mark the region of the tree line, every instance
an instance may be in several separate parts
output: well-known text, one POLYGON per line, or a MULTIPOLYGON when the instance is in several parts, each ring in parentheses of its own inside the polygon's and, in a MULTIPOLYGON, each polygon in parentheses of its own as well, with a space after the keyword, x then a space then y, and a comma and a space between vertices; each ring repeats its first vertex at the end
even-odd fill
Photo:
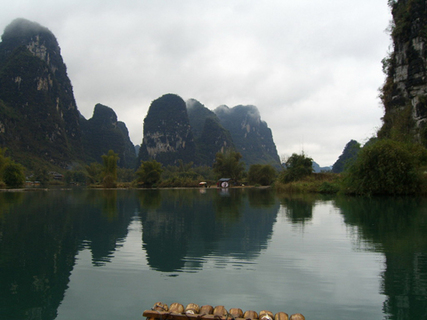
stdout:
POLYGON ((20 164, 5 156, 6 149, 0 149, 0 188, 21 188, 27 181, 36 182, 41 186, 47 186, 51 184, 61 184, 109 188, 124 187, 197 187, 202 180, 208 185, 215 184, 219 178, 230 178, 236 185, 249 184, 266 186, 272 184, 278 175, 277 170, 271 165, 251 165, 247 173, 241 154, 232 150, 221 153, 217 153, 212 167, 206 166, 195 166, 193 162, 185 163, 181 160, 177 160, 177 165, 164 166, 159 162, 155 160, 141 161, 140 165, 136 170, 118 167, 119 159, 118 154, 112 150, 101 156, 102 162, 93 162, 87 165, 77 165, 59 175, 62 179, 54 179, 48 169, 43 167, 30 172, 20 164))
MULTIPOLYGON (((427 189, 427 151, 421 144, 385 139, 372 139, 362 147, 358 146, 352 157, 345 160, 343 172, 338 174, 333 172, 313 173, 313 159, 303 153, 299 154, 293 153, 283 164, 283 170, 277 171, 271 164, 252 164, 246 172, 241 153, 229 149, 223 153, 217 153, 212 167, 204 166, 195 166, 192 162, 186 163, 179 159, 176 166, 164 166, 155 160, 142 161, 136 170, 118 167, 119 156, 112 150, 102 156, 102 163, 94 163, 65 171, 63 183, 107 188, 126 187, 148 188, 177 187, 198 187, 202 181, 208 185, 213 185, 221 178, 229 178, 236 185, 268 186, 273 185, 280 192, 303 192, 336 193, 369 195, 384 194, 395 195, 424 194, 427 189)), ((0 147, 0 188, 18 188, 23 186, 26 180, 30 179, 39 181, 41 185, 46 185, 50 182, 46 169, 38 170, 26 175, 25 167, 6 156, 6 149, 0 147)))

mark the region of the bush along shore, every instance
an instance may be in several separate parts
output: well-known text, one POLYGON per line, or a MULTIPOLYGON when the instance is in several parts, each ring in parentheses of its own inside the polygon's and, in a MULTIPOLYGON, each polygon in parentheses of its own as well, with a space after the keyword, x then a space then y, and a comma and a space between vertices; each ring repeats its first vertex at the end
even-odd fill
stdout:
POLYGON ((161 163, 154 160, 142 162, 137 170, 117 168, 118 155, 111 150, 102 157, 103 163, 95 163, 79 166, 72 170, 68 170, 63 173, 49 172, 45 169, 27 173, 25 168, 4 155, 5 150, 0 148, 0 188, 21 188, 27 185, 39 187, 56 186, 86 186, 96 188, 171 188, 184 187, 191 188, 216 186, 220 178, 228 178, 227 187, 272 186, 278 193, 313 193, 365 195, 427 195, 427 151, 421 144, 404 142, 388 139, 375 139, 366 144, 355 156, 346 163, 345 170, 340 173, 327 172, 313 173, 313 160, 304 154, 293 154, 283 165, 283 169, 279 172, 270 165, 253 165, 246 171, 238 153, 232 151, 218 155, 213 167, 199 166, 179 161, 177 166, 163 167, 161 163))

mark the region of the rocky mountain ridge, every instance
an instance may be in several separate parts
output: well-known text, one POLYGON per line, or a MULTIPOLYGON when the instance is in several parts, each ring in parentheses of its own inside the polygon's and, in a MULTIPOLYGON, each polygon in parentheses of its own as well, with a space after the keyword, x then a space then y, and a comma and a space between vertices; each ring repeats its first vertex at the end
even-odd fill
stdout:
POLYGON ((178 159, 186 163, 194 161, 195 157, 195 145, 191 128, 184 100, 179 96, 172 94, 166 94, 152 102, 149 109, 146 117, 144 120, 143 139, 139 153, 139 160, 142 161, 153 159, 165 165, 170 164, 177 164, 178 159))
POLYGON ((59 47, 55 37, 49 30, 35 23, 22 19, 16 19, 5 29, 0 46, 0 108, 2 115, 0 119, 1 134, 0 139, 1 146, 7 146, 10 152, 26 164, 31 154, 39 154, 44 160, 63 167, 71 158, 75 158, 82 153, 81 138, 81 132, 79 126, 79 114, 73 95, 71 83, 66 73, 66 68, 61 56, 59 47))
POLYGON ((119 156, 118 164, 120 167, 131 168, 135 168, 136 158, 135 147, 129 137, 129 133, 125 123, 118 121, 117 116, 113 109, 101 104, 97 104, 94 109, 93 116, 88 121, 82 117, 80 119, 80 124, 82 132, 82 140, 86 156, 85 161, 87 163, 99 161, 102 155, 107 154, 110 149, 115 151, 119 156))
POLYGON ((385 83, 381 89, 381 96, 385 109, 385 114, 383 120, 383 125, 379 133, 379 138, 388 138, 409 139, 413 138, 427 146, 427 19, 427 5, 425 0, 401 0, 388 2, 392 10, 393 20, 390 27, 393 44, 393 50, 387 58, 383 60, 383 68, 387 75, 385 83))
POLYGON ((226 106, 222 106, 212 111, 193 98, 187 101, 185 110, 185 103, 182 98, 174 94, 167 94, 153 101, 144 121, 144 136, 138 159, 143 161, 153 159, 161 162, 165 165, 176 165, 180 159, 184 162, 192 162, 198 165, 206 165, 211 166, 215 160, 216 152, 224 152, 228 149, 232 149, 242 153, 244 163, 248 166, 255 164, 269 164, 280 167, 280 160, 273 140, 271 131, 261 118, 258 109, 254 106, 237 106, 231 109, 226 106))
MULTIPOLYGON (((68 168, 74 163, 88 163, 101 160, 101 155, 112 149, 120 156, 119 165, 123 167, 134 168, 140 163, 136 160, 135 147, 130 140, 128 131, 125 124, 119 121, 113 109, 100 103, 96 105, 91 119, 85 119, 78 110, 72 87, 57 39, 50 30, 36 23, 23 19, 16 19, 6 27, 0 43, 0 147, 7 147, 10 157, 30 168, 37 167, 44 163, 57 167, 68 168)), ((222 106, 212 111, 193 98, 186 102, 176 94, 167 94, 153 101, 144 120, 144 136, 139 152, 138 160, 156 159, 165 165, 175 164, 180 160, 185 163, 193 162, 197 165, 212 165, 216 154, 230 148, 242 153, 243 159, 247 166, 257 163, 266 163, 281 166, 271 132, 266 123, 262 121, 256 106, 237 106, 233 108, 222 106)))
POLYGON ((60 48, 56 38, 50 30, 36 23, 23 19, 16 19, 6 27, 0 45, 0 147, 6 147, 10 155, 19 162, 30 168, 36 167, 43 163, 59 167, 66 168, 75 162, 101 161, 100 155, 114 148, 119 154, 123 166, 134 168, 136 158, 133 144, 130 141, 127 129, 124 123, 117 122, 117 117, 111 108, 109 124, 96 122, 102 117, 102 112, 98 114, 96 105, 93 119, 86 120, 79 112, 76 104, 70 79, 68 77, 65 64, 62 59, 60 48))
POLYGON ((214 110, 224 128, 229 131, 234 142, 237 151, 241 153, 247 165, 256 164, 271 164, 275 166, 280 166, 280 159, 278 155, 276 147, 274 143, 272 133, 266 122, 262 120, 259 111, 256 106, 250 105, 245 106, 239 105, 232 108, 224 105, 214 110))

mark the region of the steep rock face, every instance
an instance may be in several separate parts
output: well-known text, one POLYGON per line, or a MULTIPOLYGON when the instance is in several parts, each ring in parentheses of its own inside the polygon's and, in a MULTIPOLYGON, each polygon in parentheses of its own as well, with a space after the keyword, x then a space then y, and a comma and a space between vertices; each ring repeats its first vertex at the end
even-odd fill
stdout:
POLYGON ((187 100, 187 110, 196 145, 197 162, 202 165, 206 165, 211 166, 215 159, 216 152, 223 152, 227 149, 234 149, 234 144, 230 132, 223 127, 220 123, 220 121, 216 114, 194 99, 187 100))
POLYGON ((391 28, 391 34, 393 42, 393 51, 389 57, 383 60, 385 72, 387 73, 387 78, 382 90, 381 97, 385 107, 384 123, 379 133, 379 137, 396 138, 396 134, 400 137, 414 137, 426 145, 427 139, 427 70, 427 5, 425 0, 401 0, 388 2, 392 9, 393 20, 391 28))
POLYGON ((336 173, 340 173, 343 172, 347 165, 351 164, 356 158, 361 148, 360 143, 354 140, 350 140, 346 145, 342 153, 332 167, 332 172, 336 173))
POLYGON ((81 124, 85 153, 87 157, 86 162, 100 162, 102 154, 107 154, 109 150, 112 150, 119 155, 118 165, 121 167, 134 168, 136 164, 136 156, 134 146, 130 140, 128 131, 126 126, 124 123, 117 120, 117 116, 113 109, 101 104, 97 104, 94 109, 92 118, 88 120, 81 118, 81 124))
POLYGON ((213 110, 220 120, 221 125, 230 132, 232 138, 237 151, 241 153, 244 161, 247 166, 254 164, 270 164, 280 168, 280 159, 277 153, 277 150, 273 140, 272 133, 266 122, 262 121, 258 109, 254 106, 249 105, 245 106, 240 105, 230 109, 226 106, 221 106, 213 110))
POLYGON ((194 99, 189 99, 186 103, 188 115, 193 134, 195 139, 199 138, 202 134, 205 120, 209 118, 219 122, 217 115, 212 111, 207 108, 200 102, 194 99))
POLYGON ((129 132, 125 123, 121 121, 117 121, 117 127, 121 132, 123 137, 124 143, 124 151, 121 160, 119 160, 119 165, 128 168, 135 168, 136 163, 137 159, 137 155, 136 151, 135 146, 130 139, 129 132))
POLYGON ((48 29, 36 23, 21 19, 17 19, 5 28, 0 47, 0 146, 7 147, 17 160, 31 167, 31 160, 34 155, 57 165, 66 166, 72 158, 77 158, 82 154, 81 135, 79 124, 79 115, 74 98, 71 83, 67 75, 66 68, 61 56, 59 46, 55 37, 48 29))
POLYGON ((146 117, 144 120, 143 139, 139 154, 139 160, 145 161, 151 159, 161 162, 164 165, 176 165, 179 159, 186 163, 197 160, 195 159, 196 149, 185 103, 182 98, 174 94, 166 94, 152 102, 149 109, 146 117))

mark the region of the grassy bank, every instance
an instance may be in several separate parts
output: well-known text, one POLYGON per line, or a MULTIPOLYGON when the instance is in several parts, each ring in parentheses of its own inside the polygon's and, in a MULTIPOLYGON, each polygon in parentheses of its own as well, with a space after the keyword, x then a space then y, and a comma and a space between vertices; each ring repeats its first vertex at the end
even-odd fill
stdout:
POLYGON ((288 193, 324 193, 333 194, 338 193, 341 189, 341 177, 339 174, 329 173, 314 173, 298 181, 291 182, 287 183, 283 183, 276 181, 274 185, 275 189, 279 192, 288 193))

